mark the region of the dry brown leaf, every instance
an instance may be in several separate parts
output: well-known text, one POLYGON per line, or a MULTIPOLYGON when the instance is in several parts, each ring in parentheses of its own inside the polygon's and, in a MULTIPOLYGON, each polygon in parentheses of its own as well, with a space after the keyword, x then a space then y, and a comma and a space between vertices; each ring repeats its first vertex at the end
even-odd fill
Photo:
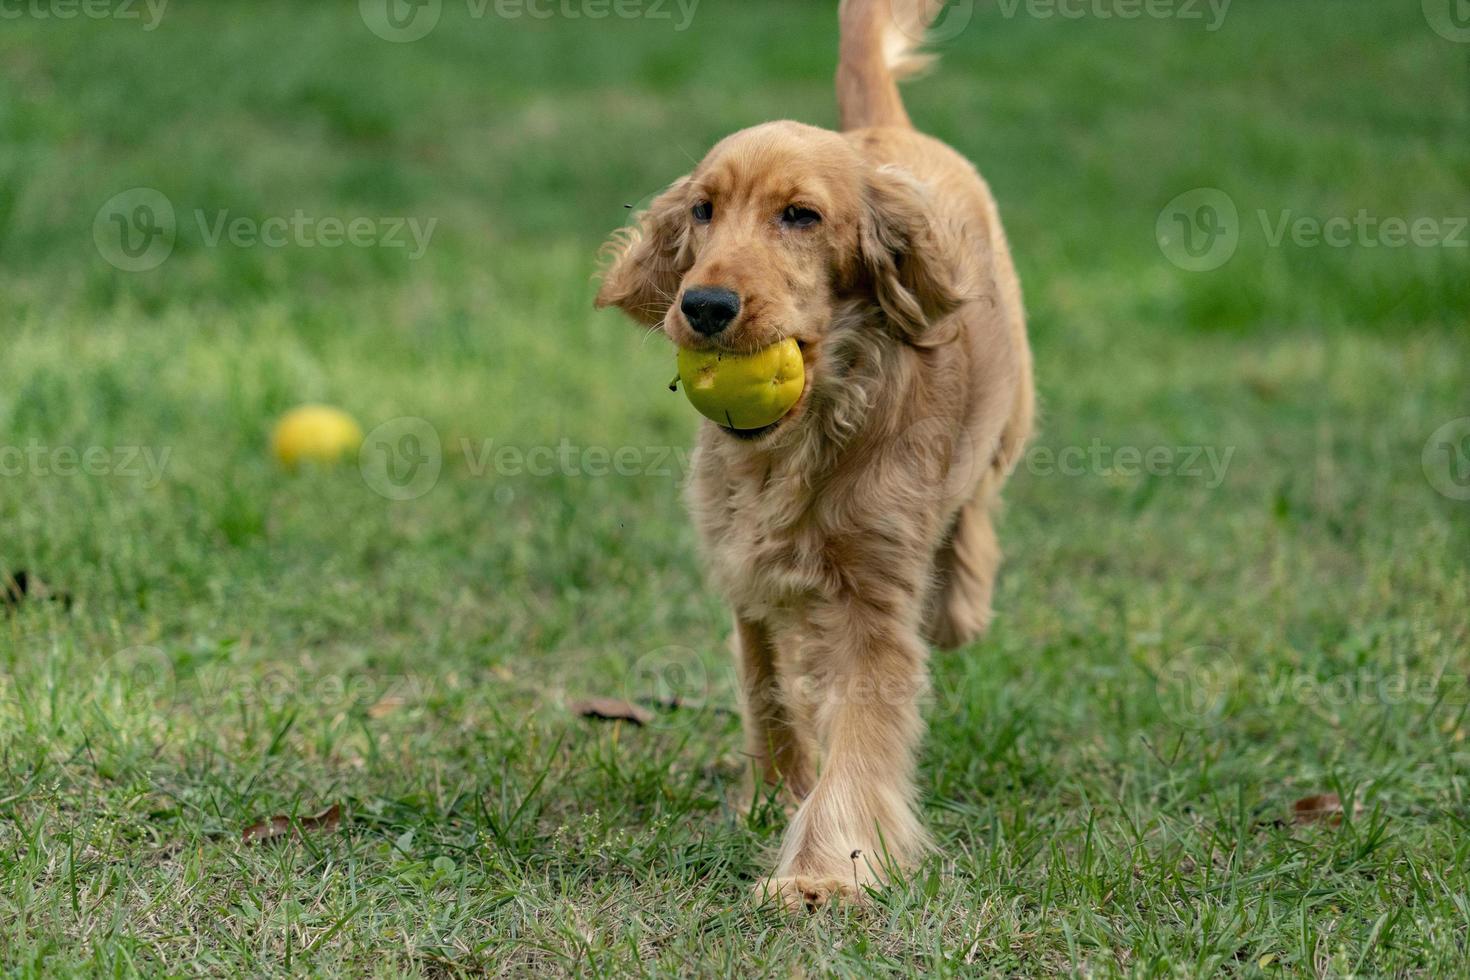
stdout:
MULTIPOLYGON (((1322 822, 1335 826, 1342 822, 1344 812, 1340 798, 1337 793, 1325 793, 1305 797, 1292 803, 1292 822, 1298 824, 1322 822)), ((1362 804, 1355 804, 1355 815, 1362 811, 1362 804)))
MULTIPOLYGON (((285 837, 295 835, 291 819, 285 815, 278 814, 249 826, 242 832, 242 843, 265 843, 279 840, 285 837)), ((341 816, 341 804, 335 804, 318 814, 301 818, 295 823, 302 832, 334 832, 340 824, 341 816)))
POLYGON ((277 815, 248 826, 242 833, 242 843, 258 843, 281 837, 289 833, 291 827, 289 818, 283 815, 277 815))
POLYGON ((646 725, 654 719, 653 713, 645 708, 624 700, 598 697, 580 700, 569 704, 569 710, 582 717, 606 720, 625 720, 637 725, 646 725))
POLYGON ((394 696, 385 696, 369 707, 367 714, 374 719, 381 718, 395 711, 405 703, 403 698, 394 696))

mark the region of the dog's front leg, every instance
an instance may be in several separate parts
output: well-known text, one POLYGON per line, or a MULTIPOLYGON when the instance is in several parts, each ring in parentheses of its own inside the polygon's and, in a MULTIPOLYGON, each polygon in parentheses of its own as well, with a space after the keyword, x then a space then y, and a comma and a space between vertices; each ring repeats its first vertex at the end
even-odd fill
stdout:
POLYGON ((824 755, 817 781, 791 822, 773 875, 759 890, 793 908, 813 907, 841 894, 860 898, 862 886, 884 881, 888 867, 912 865, 927 846, 927 837, 914 812, 913 770, 922 727, 918 701, 927 684, 926 649, 918 635, 911 595, 888 603, 855 598, 825 602, 810 610, 815 647, 805 654, 816 734, 824 755))
POLYGON ((776 661, 776 652, 769 629, 763 622, 736 617, 735 647, 745 738, 745 752, 751 762, 754 794, 768 787, 781 786, 788 804, 798 802, 806 796, 813 782, 811 759, 782 691, 776 661))

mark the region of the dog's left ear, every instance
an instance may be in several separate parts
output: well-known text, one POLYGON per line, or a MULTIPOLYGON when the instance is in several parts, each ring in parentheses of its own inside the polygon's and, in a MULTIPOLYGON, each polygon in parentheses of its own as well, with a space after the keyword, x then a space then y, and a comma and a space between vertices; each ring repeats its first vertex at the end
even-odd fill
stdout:
POLYGON ((638 217, 637 226, 616 232, 603 248, 610 260, 595 300, 595 307, 617 306, 637 321, 653 327, 662 321, 678 289, 683 275, 693 263, 689 246, 686 216, 688 178, 684 177, 661 194, 638 217))
POLYGON ((914 177, 894 167, 881 167, 870 173, 859 230, 859 275, 868 281, 879 306, 907 341, 924 347, 942 340, 929 334, 932 325, 960 306, 964 299, 953 259, 951 236, 931 209, 924 189, 914 177))

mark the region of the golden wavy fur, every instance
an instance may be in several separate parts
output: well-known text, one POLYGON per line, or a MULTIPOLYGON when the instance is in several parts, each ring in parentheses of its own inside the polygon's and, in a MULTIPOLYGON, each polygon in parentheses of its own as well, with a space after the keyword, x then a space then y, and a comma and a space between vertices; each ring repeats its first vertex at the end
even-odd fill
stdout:
POLYGON ((915 812, 913 770, 922 728, 919 704, 927 686, 927 644, 959 647, 988 626, 999 551, 992 522, 1002 484, 1022 451, 1034 417, 1031 365, 1019 287, 992 196, 974 168, 951 148, 911 128, 895 79, 922 61, 914 43, 942 4, 933 0, 843 0, 837 88, 843 131, 835 132, 786 121, 757 126, 728 137, 652 203, 632 232, 615 237, 597 305, 615 305, 680 345, 749 351, 790 336, 800 343, 807 368, 807 389, 787 417, 757 433, 737 433, 704 422, 689 497, 712 579, 733 606, 747 750, 758 780, 785 793, 796 810, 763 892, 798 908, 852 895, 921 857, 927 839, 915 812), (697 330, 682 308, 694 287, 717 287, 738 297, 738 311, 720 330, 697 330))

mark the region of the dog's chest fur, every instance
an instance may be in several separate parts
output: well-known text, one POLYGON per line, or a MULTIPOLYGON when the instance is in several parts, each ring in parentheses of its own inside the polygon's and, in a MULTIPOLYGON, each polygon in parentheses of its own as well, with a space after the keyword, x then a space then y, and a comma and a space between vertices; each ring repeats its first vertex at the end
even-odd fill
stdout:
POLYGON ((717 457, 718 448, 702 445, 690 504, 714 583, 742 615, 765 618, 829 587, 832 578, 827 551, 831 528, 826 527, 815 497, 821 488, 802 478, 788 461, 763 459, 736 461, 717 457))
MULTIPOLYGON (((956 447, 968 449, 968 441, 955 438, 964 421, 924 406, 962 404, 957 390, 962 379, 957 369, 919 368, 919 356, 854 318, 839 321, 820 349, 820 361, 805 417, 797 420, 789 438, 768 449, 751 448, 708 424, 701 430, 688 502, 701 539, 709 577, 742 618, 796 621, 811 600, 912 596, 923 589, 931 554, 956 507, 973 492, 971 479, 950 482, 956 447)), ((960 472, 970 472, 973 461, 966 458, 960 472)))
POLYGON ((903 533, 900 524, 918 521, 927 526, 942 519, 934 490, 939 484, 937 465, 915 460, 914 471, 933 470, 930 479, 909 482, 885 479, 885 468, 872 466, 868 453, 852 447, 815 465, 812 456, 744 457, 712 442, 730 437, 711 432, 702 440, 689 499, 712 581, 743 618, 765 620, 797 620, 811 600, 852 595, 856 589, 910 591, 918 586, 917 570, 927 565, 927 535, 903 533))

